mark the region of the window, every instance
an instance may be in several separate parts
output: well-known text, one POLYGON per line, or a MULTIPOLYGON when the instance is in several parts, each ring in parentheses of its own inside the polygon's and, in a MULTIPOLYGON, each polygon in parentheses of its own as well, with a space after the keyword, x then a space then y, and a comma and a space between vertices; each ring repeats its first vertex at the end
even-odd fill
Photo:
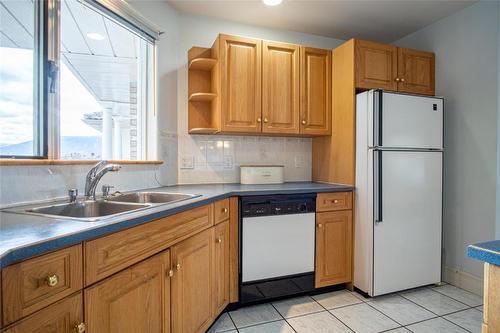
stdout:
POLYGON ((0 32, 2 50, 0 110, 1 131, 0 138, 0 156, 5 157, 37 157, 68 160, 103 159, 126 160, 155 159, 151 133, 154 129, 154 33, 147 27, 130 18, 130 9, 120 16, 109 0, 92 1, 72 0, 0 0, 2 20, 0 32), (22 25, 23 21, 35 21, 38 6, 42 7, 46 7, 43 17, 48 17, 41 31, 46 31, 47 55, 36 51, 36 46, 43 38, 36 37, 35 24, 25 24, 13 32, 12 24, 22 25), (45 98, 46 104, 35 103, 38 89, 44 85, 40 83, 39 76, 46 80, 46 89, 40 94, 45 98), (19 31, 28 31, 33 30, 31 40, 26 37, 21 42, 11 43, 20 35, 19 31), (35 75, 41 71, 34 64, 39 60, 49 65, 45 74, 35 75), (31 19, 24 16, 28 7, 34 14, 31 19), (27 89, 35 90, 29 99, 27 89), (4 16, 9 16, 13 24, 4 20, 4 16), (58 12, 59 16, 49 14, 58 12))
POLYGON ((43 67, 40 59, 43 59, 42 9, 39 3, 28 1, 7 1, 1 0, 0 5, 0 154, 27 158, 34 158, 46 155, 47 151, 44 129, 45 119, 41 99, 43 95, 42 91, 43 67))

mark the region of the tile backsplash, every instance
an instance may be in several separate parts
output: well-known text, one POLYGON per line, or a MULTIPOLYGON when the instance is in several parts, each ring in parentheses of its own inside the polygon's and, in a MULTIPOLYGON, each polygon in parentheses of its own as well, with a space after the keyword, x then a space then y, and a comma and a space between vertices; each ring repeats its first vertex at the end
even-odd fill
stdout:
POLYGON ((178 184, 205 183, 238 183, 240 179, 239 165, 256 164, 263 165, 267 164, 284 165, 285 181, 311 181, 311 155, 312 143, 310 138, 297 138, 246 136, 196 136, 195 135, 178 135, 178 184))

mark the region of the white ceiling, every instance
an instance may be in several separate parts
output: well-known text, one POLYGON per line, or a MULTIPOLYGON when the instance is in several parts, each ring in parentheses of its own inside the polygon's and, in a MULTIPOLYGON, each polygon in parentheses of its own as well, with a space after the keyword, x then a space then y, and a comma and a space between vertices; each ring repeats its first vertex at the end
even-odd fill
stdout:
POLYGON ((206 16, 260 26, 308 33, 341 39, 348 39, 354 37, 383 42, 393 42, 434 22, 472 4, 477 1, 459 0, 450 1, 446 0, 431 1, 421 0, 361 1, 353 0, 349 1, 317 0, 284 0, 281 5, 273 7, 266 6, 259 0, 165 0, 179 11, 190 14, 206 16))

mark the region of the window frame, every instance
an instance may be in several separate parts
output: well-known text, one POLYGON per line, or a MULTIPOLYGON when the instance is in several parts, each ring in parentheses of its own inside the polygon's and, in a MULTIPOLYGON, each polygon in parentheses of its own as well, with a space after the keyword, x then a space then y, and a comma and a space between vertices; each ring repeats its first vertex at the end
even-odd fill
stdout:
MULTIPOLYGON (((69 160, 61 159, 60 112, 60 85, 61 9, 61 0, 34 0, 35 10, 34 52, 33 81, 33 112, 34 116, 33 139, 34 155, 0 155, 0 165, 31 164, 89 164, 95 160, 69 160)), ((145 109, 142 113, 144 133, 142 140, 142 154, 135 160, 121 160, 122 164, 159 164, 163 162, 157 160, 157 117, 156 112, 157 100, 156 63, 157 46, 156 42, 161 34, 158 28, 150 23, 129 5, 120 0, 77 0, 92 7, 152 44, 147 53, 147 66, 148 73, 144 74, 146 87, 145 109)))

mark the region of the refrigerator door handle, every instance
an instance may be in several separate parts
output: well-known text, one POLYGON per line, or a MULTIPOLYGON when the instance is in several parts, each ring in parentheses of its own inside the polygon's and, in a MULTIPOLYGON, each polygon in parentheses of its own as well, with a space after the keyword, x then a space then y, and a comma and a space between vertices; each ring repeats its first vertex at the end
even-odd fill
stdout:
POLYGON ((382 162, 382 156, 383 150, 376 150, 375 153, 376 158, 375 171, 375 200, 376 214, 375 223, 377 224, 383 221, 382 206, 383 191, 382 172, 383 165, 382 162))

